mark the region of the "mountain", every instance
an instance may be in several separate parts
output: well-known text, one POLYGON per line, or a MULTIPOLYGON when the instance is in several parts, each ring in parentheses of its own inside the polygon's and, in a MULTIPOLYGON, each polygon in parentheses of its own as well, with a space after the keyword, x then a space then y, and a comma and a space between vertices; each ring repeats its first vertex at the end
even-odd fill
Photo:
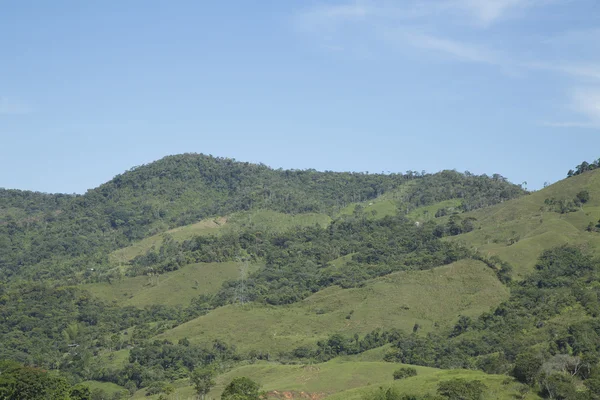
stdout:
POLYGON ((156 233, 195 222, 207 217, 224 216, 235 212, 256 209, 267 209, 289 214, 312 212, 334 215, 336 211, 353 202, 368 200, 402 187, 404 202, 416 206, 459 197, 465 210, 503 201, 524 194, 523 190, 497 175, 493 177, 465 175, 450 171, 430 175, 411 172, 404 174, 380 174, 319 172, 312 170, 275 170, 266 166, 195 154, 184 154, 165 158, 153 163, 133 168, 108 182, 79 196, 54 195, 2 189, 0 193, 0 269, 5 280, 14 275, 23 275, 30 279, 79 278, 79 274, 87 268, 102 269, 108 265, 106 253, 156 233))
MULTIPOLYGON (((248 377, 262 384, 268 398, 385 398, 389 400, 432 398, 536 398, 593 399, 600 395, 600 329, 597 322, 600 309, 600 170, 587 163, 562 181, 531 194, 498 175, 480 176, 459 172, 379 174, 275 170, 265 166, 194 154, 183 154, 135 168, 82 195, 54 195, 4 189, 0 191, 0 360, 0 372, 18 382, 26 375, 50 380, 49 387, 71 388, 56 398, 86 398, 74 392, 95 391, 96 398, 190 398, 196 394, 192 381, 209 369, 217 375, 208 397, 216 397, 237 377, 248 377)), ((15 387, 0 381, 0 393, 15 387)))

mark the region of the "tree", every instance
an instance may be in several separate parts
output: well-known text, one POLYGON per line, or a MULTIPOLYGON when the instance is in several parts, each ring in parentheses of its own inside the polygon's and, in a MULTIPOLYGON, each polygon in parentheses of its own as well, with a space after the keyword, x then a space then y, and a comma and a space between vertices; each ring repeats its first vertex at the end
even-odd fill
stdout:
POLYGON ((485 384, 478 380, 468 381, 464 379, 454 379, 438 383, 438 393, 450 400, 479 400, 483 398, 483 394, 487 388, 485 384))
POLYGON ((545 375, 541 377, 540 382, 542 389, 542 394, 550 399, 565 400, 575 399, 576 395, 576 388, 570 375, 559 373, 554 373, 549 376, 545 375))
POLYGON ((407 378, 412 377, 417 375, 417 371, 415 368, 411 367, 402 367, 404 368, 400 368, 395 371, 394 370, 393 376, 394 380, 398 380, 407 378))
POLYGON ((0 362, 0 398, 4 399, 19 400, 53 399, 60 400, 66 400, 70 398, 71 387, 64 378, 47 372, 37 368, 23 366, 17 363, 8 361, 9 362, 0 362))
POLYGON ((584 190, 577 193, 576 197, 579 202, 583 204, 587 203, 590 199, 590 195, 588 191, 586 190, 584 190))
POLYGON ((71 400, 91 400, 91 392, 89 387, 80 384, 75 386, 71 389, 70 396, 71 400))
POLYGON ((204 399, 205 395, 214 387, 215 383, 214 377, 216 373, 211 369, 205 368, 203 369, 195 369, 190 376, 190 380, 194 386, 197 395, 204 399))
POLYGON ((380 387, 376 392, 367 394, 368 395, 363 396, 363 400, 407 400, 412 398, 408 396, 401 396, 396 389, 392 388, 388 388, 380 387))
POLYGON ((512 374, 518 380, 523 383, 530 385, 532 385, 535 381, 542 365, 543 361, 539 355, 531 353, 524 353, 518 355, 516 359, 512 374))
POLYGON ((234 379, 227 385, 222 394, 221 397, 222 400, 258 400, 261 394, 260 389, 260 385, 256 382, 246 377, 239 377, 234 379))

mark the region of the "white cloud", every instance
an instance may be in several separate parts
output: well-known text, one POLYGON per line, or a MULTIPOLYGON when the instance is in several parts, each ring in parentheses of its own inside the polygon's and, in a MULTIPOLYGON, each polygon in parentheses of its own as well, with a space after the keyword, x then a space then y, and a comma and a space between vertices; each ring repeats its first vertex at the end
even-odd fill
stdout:
POLYGON ((566 63, 568 64, 558 65, 557 70, 570 75, 576 76, 581 78, 585 78, 600 79, 600 65, 584 64, 566 63))
POLYGON ((466 17, 468 21, 482 27, 489 27, 508 15, 514 10, 523 10, 548 0, 408 0, 400 2, 395 2, 383 0, 356 0, 343 3, 331 4, 322 4, 299 13, 296 17, 297 25, 302 29, 313 31, 323 29, 328 30, 333 29, 344 23, 373 22, 380 22, 384 21, 397 23, 401 21, 415 21, 434 18, 442 18, 447 22, 452 20, 458 15, 466 17))
POLYGON ((467 43, 425 34, 405 33, 406 43, 414 47, 442 52, 463 61, 478 63, 496 64, 498 65, 502 63, 499 55, 485 48, 475 45, 467 43))
POLYGON ((523 9, 535 5, 536 1, 530 0, 457 0, 452 2, 455 7, 461 9, 471 15, 479 25, 486 27, 491 25, 503 18, 513 10, 518 9, 523 9))
POLYGON ((572 109, 576 112, 584 115, 592 122, 600 125, 600 88, 579 88, 572 91, 571 97, 572 101, 571 103, 572 109))
MULTIPOLYGON (((497 31, 482 30, 509 18, 519 17, 536 7, 558 2, 554 0, 408 0, 400 2, 391 0, 356 0, 332 4, 325 3, 297 15, 297 21, 302 28, 325 39, 327 49, 343 50, 351 47, 355 51, 359 42, 365 47, 369 47, 369 42, 386 41, 396 46, 434 52, 461 62, 482 64, 498 68, 504 73, 515 76, 543 71, 563 76, 567 86, 576 87, 600 84, 600 43, 600 28, 583 28, 558 33, 545 37, 526 37, 522 46, 516 41, 521 39, 509 32, 502 38, 497 31), (488 38, 501 47, 494 49, 488 38)), ((600 89, 576 89, 569 93, 565 108, 580 116, 581 122, 575 118, 568 122, 543 122, 544 126, 578 128, 600 128, 600 89)))
POLYGON ((587 128, 600 129, 600 87, 595 87, 593 88, 577 88, 572 90, 570 94, 570 100, 569 109, 583 118, 581 121, 557 122, 547 122, 542 125, 560 128, 587 128))
POLYGON ((0 115, 18 115, 27 114, 31 112, 31 108, 22 103, 16 101, 5 97, 0 97, 0 115))
POLYGON ((365 5, 358 2, 353 3, 333 5, 321 5, 300 13, 295 18, 296 26, 302 30, 315 32, 322 31, 330 31, 337 28, 340 24, 362 20, 370 13, 370 9, 365 5))
POLYGON ((557 72, 577 78, 600 80, 600 64, 567 62, 545 62, 537 61, 535 62, 530 62, 520 63, 519 66, 523 68, 537 70, 543 70, 557 72))

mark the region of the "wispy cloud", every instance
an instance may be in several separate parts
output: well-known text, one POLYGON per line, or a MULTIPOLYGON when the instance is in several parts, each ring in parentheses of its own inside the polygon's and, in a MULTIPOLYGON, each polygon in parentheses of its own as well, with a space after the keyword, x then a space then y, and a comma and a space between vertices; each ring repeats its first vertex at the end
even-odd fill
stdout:
POLYGON ((571 97, 573 110, 587 117, 592 122, 600 125, 600 86, 595 88, 580 88, 573 90, 571 97))
POLYGON ((575 113, 581 116, 582 120, 580 121, 558 122, 547 122, 543 125, 561 128, 589 128, 600 129, 600 87, 594 87, 592 88, 577 88, 571 91, 569 108, 575 113))
POLYGON ((524 68, 536 70, 543 70, 557 72, 577 78, 600 80, 600 63, 598 64, 579 62, 558 62, 536 61, 534 62, 523 62, 518 65, 524 68))
POLYGON ((0 97, 0 115, 19 115, 28 114, 32 111, 30 107, 22 103, 6 97, 0 97))
POLYGON ((541 36, 520 37, 512 31, 503 32, 489 29, 507 19, 526 16, 533 8, 559 2, 555 0, 408 0, 400 2, 389 0, 357 0, 336 3, 324 3, 299 13, 296 19, 299 27, 324 39, 325 48, 341 51, 351 48, 355 51, 359 42, 364 47, 379 41, 404 49, 411 48, 434 53, 454 61, 492 66, 511 76, 524 76, 544 71, 559 76, 559 84, 576 89, 568 90, 564 108, 575 116, 567 122, 543 122, 545 126, 568 128, 600 128, 600 89, 578 89, 586 85, 600 85, 600 28, 572 30, 541 36), (517 41, 522 39, 525 44, 521 47, 517 41))
POLYGON ((496 53, 490 50, 480 46, 468 43, 435 36, 427 34, 413 33, 404 33, 403 35, 408 45, 423 49, 436 51, 444 53, 462 61, 478 63, 493 64, 498 65, 502 63, 501 57, 496 53))
POLYGON ((297 26, 304 30, 311 31, 336 28, 338 24, 363 19, 369 14, 370 10, 365 4, 355 3, 332 5, 321 5, 299 13, 296 17, 297 26))
POLYGON ((471 15, 474 19, 476 23, 483 27, 488 27, 492 25, 508 15, 514 10, 525 9, 534 6, 541 1, 529 0, 456 0, 451 3, 456 8, 461 9, 471 15))
POLYGON ((460 16, 480 27, 488 27, 500 21, 514 10, 523 10, 548 0, 409 0, 401 2, 394 2, 383 0, 355 0, 343 3, 329 4, 321 4, 303 11, 296 15, 296 23, 302 28, 307 30, 326 29, 334 29, 341 24, 372 21, 414 21, 419 19, 440 17, 446 19, 460 16))
POLYGON ((541 123, 542 126, 557 128, 578 128, 597 129, 598 125, 592 123, 586 122, 550 122, 546 121, 541 123))

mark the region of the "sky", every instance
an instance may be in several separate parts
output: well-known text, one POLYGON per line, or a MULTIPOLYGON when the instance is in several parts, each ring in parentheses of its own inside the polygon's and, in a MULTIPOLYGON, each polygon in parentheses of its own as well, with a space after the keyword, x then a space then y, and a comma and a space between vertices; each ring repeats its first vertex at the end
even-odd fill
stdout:
POLYGON ((29 1, 0 0, 0 187, 64 193, 84 193, 128 169, 174 154, 192 152, 267 164, 275 168, 386 172, 457 170, 490 175, 496 173, 534 190, 561 179, 578 163, 600 158, 600 0, 360 0, 166 1, 138 0, 85 2, 77 0, 29 1))

